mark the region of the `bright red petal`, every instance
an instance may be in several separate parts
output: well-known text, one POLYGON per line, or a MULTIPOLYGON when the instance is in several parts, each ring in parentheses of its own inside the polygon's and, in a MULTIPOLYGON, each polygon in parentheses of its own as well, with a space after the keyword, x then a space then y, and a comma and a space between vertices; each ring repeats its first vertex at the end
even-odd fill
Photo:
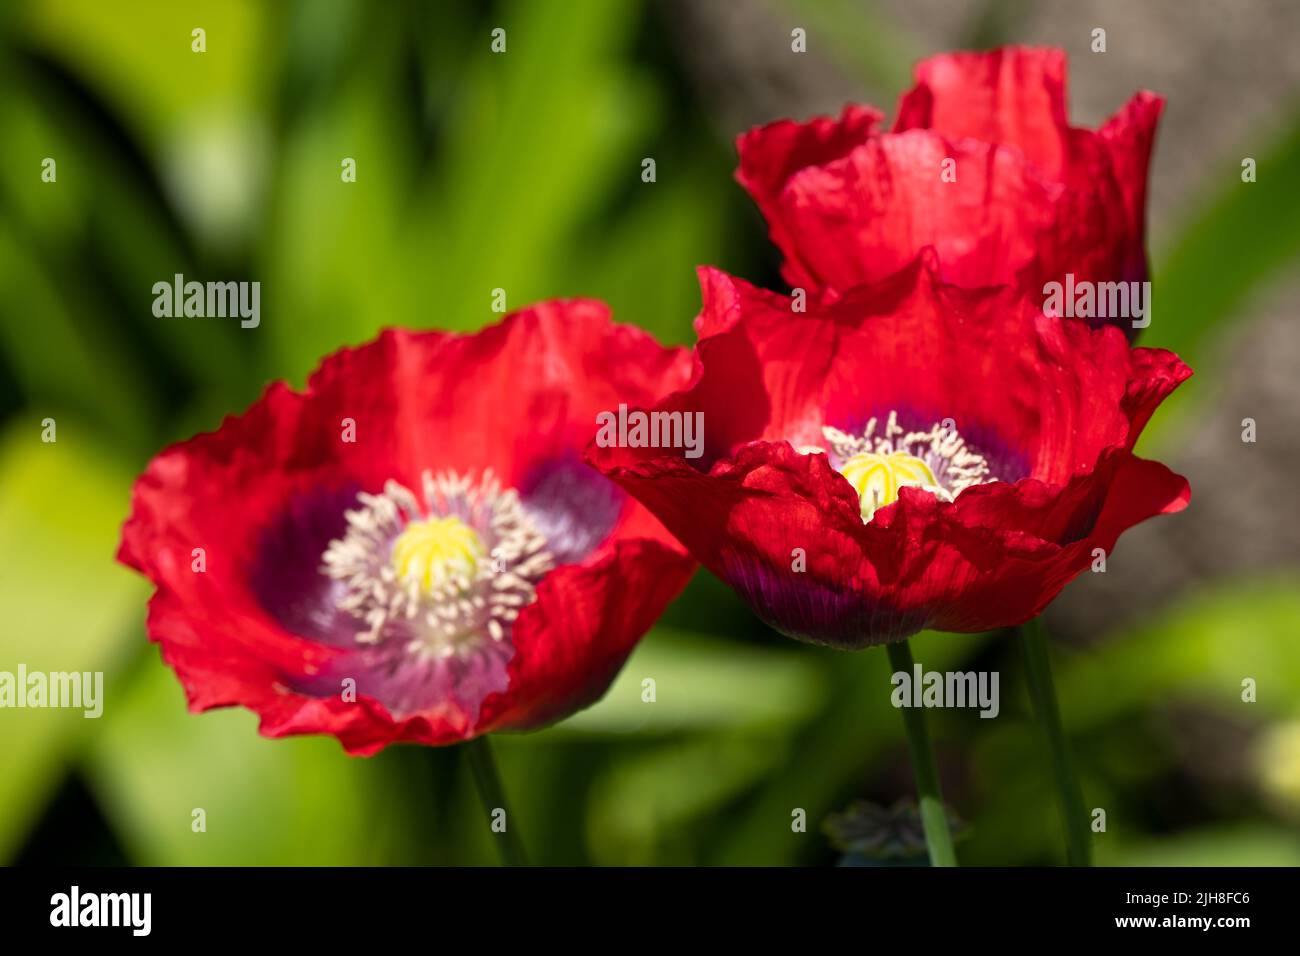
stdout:
MULTIPOLYGON (((642 407, 688 381, 694 369, 689 352, 659 347, 646 332, 612 323, 603 304, 576 300, 542 304, 472 336, 387 331, 372 343, 328 357, 301 394, 276 383, 244 415, 227 419, 219 430, 166 449, 153 460, 136 485, 118 559, 144 573, 159 587, 150 609, 149 632, 184 685, 193 710, 239 704, 260 714, 263 734, 329 733, 355 753, 371 753, 392 742, 450 743, 489 729, 530 726, 562 716, 600 696, 631 647, 687 580, 693 564, 657 521, 577 460, 595 428, 595 415, 623 403, 642 407), (482 713, 464 713, 449 705, 398 718, 362 690, 354 704, 314 690, 324 676, 350 673, 357 647, 331 640, 339 615, 319 566, 323 549, 340 531, 358 490, 378 491, 390 478, 414 488, 423 472, 449 470, 476 476, 490 468, 509 485, 563 504, 608 513, 598 546, 551 572, 521 618, 508 689, 485 701, 482 713), (204 549, 205 570, 192 571, 196 548, 204 549)), ((582 536, 561 524, 557 533, 582 536)))
MULTIPOLYGON (((944 279, 967 286, 1013 283, 1040 299, 1048 282, 1135 282, 1146 281, 1145 212, 1147 169, 1163 100, 1141 92, 1098 131, 1071 128, 1067 122, 1065 57, 1059 50, 1010 47, 986 53, 943 54, 918 65, 915 87, 902 97, 892 133, 879 133, 875 110, 849 108, 839 120, 820 117, 805 124, 775 123, 741 136, 739 179, 756 200, 785 259, 783 275, 793 287, 831 296, 890 275, 927 247, 936 249, 944 279)), ((1097 317, 1092 324, 1115 324, 1135 338, 1134 315, 1097 317)))
POLYGON ((925 627, 967 631, 1020 623, 1045 605, 1069 579, 1088 567, 1098 546, 1108 551, 1124 527, 1186 505, 1187 483, 1161 466, 1132 458, 1131 446, 1156 405, 1191 373, 1173 354, 1130 347, 1118 331, 1045 316, 1009 289, 961 289, 938 281, 931 255, 876 286, 860 287, 791 321, 788 298, 762 292, 717 272, 705 270, 698 374, 689 387, 661 402, 660 410, 701 412, 706 423, 706 454, 697 463, 654 449, 588 447, 589 459, 655 513, 697 559, 746 598, 762 618, 784 634, 845 648, 898 639, 925 627), (952 503, 912 488, 863 525, 855 492, 823 454, 800 454, 796 447, 820 444, 823 424, 850 430, 899 409, 923 424, 952 419, 957 430, 987 456, 997 481, 967 488, 952 503))
POLYGON ((986 143, 1014 147, 1049 179, 1059 177, 1067 152, 1066 59, 1062 50, 1010 46, 987 52, 963 52, 939 55, 920 62, 915 69, 915 87, 901 98, 894 132, 925 128, 950 139, 972 138, 986 143))

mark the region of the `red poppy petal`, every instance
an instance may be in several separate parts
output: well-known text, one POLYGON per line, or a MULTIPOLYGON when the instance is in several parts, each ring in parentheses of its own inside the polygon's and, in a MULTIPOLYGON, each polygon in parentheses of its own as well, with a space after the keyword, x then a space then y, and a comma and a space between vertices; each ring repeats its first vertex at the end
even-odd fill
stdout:
POLYGON ((847 482, 830 468, 824 455, 799 455, 787 444, 758 442, 740 449, 733 460, 719 463, 707 475, 674 458, 641 459, 630 449, 588 449, 604 471, 658 516, 700 563, 734 588, 770 626, 790 636, 825 643, 842 643, 835 638, 846 630, 858 635, 871 626, 870 590, 860 576, 867 566, 857 537, 862 526, 856 496, 847 482), (808 566, 805 572, 794 571, 800 557, 799 548, 808 566))
POLYGON ((390 446, 401 468, 395 478, 414 483, 423 469, 434 467, 465 471, 492 468, 507 484, 518 485, 536 462, 584 445, 592 433, 596 414, 624 402, 643 405, 685 382, 693 370, 689 350, 661 348, 645 330, 611 322, 607 305, 590 299, 546 302, 512 314, 509 319, 469 336, 390 329, 365 348, 340 351, 326 360, 308 384, 313 396, 308 439, 335 444, 339 418, 355 407, 360 396, 374 396, 365 421, 358 417, 358 436, 371 426, 393 434, 390 446))
POLYGON ((1132 448, 1156 408, 1183 382, 1192 376, 1193 372, 1177 355, 1164 349, 1146 348, 1133 348, 1130 353, 1129 358, 1132 368, 1123 404, 1130 421, 1128 448, 1132 448))
POLYGON ((1148 170, 1158 124, 1165 105, 1165 99, 1153 93, 1143 91, 1136 94, 1096 132, 1107 147, 1116 179, 1124 188, 1125 199, 1136 225, 1141 225, 1145 215, 1148 170))
POLYGON ((916 86, 901 98, 894 130, 929 129, 951 139, 970 138, 1016 148, 1047 177, 1056 178, 1064 165, 1067 148, 1066 61, 1062 50, 1011 46, 988 52, 964 52, 944 54, 920 62, 914 70, 916 86))
POLYGON ((1032 302, 1010 289, 963 289, 940 280, 934 254, 924 254, 886 280, 856 288, 834 302, 813 304, 807 313, 791 316, 791 298, 765 292, 715 270, 700 270, 704 304, 698 320, 700 372, 689 390, 663 406, 667 410, 701 410, 706 428, 704 467, 747 441, 786 441, 798 446, 822 446, 821 426, 858 427, 869 417, 907 409, 936 423, 951 418, 957 429, 989 454, 1008 459, 1001 477, 1033 476, 1057 484, 1093 466, 1105 448, 1131 445, 1153 410, 1190 372, 1176 356, 1159 350, 1131 349, 1115 329, 1091 329, 1083 322, 1047 318, 1032 302))
POLYGON ((484 702, 481 732, 498 729, 526 730, 553 722, 593 703, 605 693, 637 642, 689 580, 697 565, 678 544, 640 539, 619 541, 588 563, 557 568, 540 583, 536 602, 521 614, 512 637, 516 653, 509 666, 510 691, 484 702))
MULTIPOLYGON (((1070 580, 1089 569, 1095 559, 1096 548, 1108 556, 1125 530, 1152 517, 1181 511, 1191 502, 1188 481, 1161 464, 1122 453, 1106 477, 1101 502, 1084 535, 1048 548, 1041 538, 1034 539, 1025 556, 1017 556, 1008 549, 987 550, 982 554, 946 555, 943 571, 934 573, 951 581, 951 599, 937 602, 941 610, 930 626, 943 630, 974 632, 1023 623, 1040 613, 1070 580)), ((1072 493, 1085 501, 1098 490, 1096 481, 1079 483, 1072 493)))
MULTIPOLYGON (((1145 212, 1148 164, 1163 100, 1149 93, 1139 93, 1097 132, 1072 129, 1069 141, 1070 151, 1055 203, 1054 228, 1038 237, 1039 257, 1022 270, 1019 281, 1027 289, 1038 290, 1051 281, 1064 282, 1069 274, 1076 285, 1085 282, 1145 282, 1148 278, 1145 244, 1145 212)), ((1093 319, 1094 324, 1111 323, 1119 326, 1133 339, 1141 327, 1131 324, 1138 314, 1131 306, 1128 314, 1093 319)))
POLYGON ((793 251, 793 237, 786 234, 779 207, 781 193, 790 177, 800 169, 819 166, 845 155, 855 147, 868 141, 884 116, 872 107, 851 105, 846 107, 838 120, 822 116, 800 124, 785 120, 754 128, 736 139, 739 162, 736 177, 753 198, 768 221, 773 242, 791 257, 785 268, 787 277, 794 285, 808 287, 814 282, 801 268, 793 251))
MULTIPOLYGON (((1010 47, 989 52, 946 54, 923 61, 916 69, 916 86, 902 97, 892 133, 877 132, 875 110, 849 108, 839 122, 822 117, 802 125, 784 121, 754 130, 739 139, 740 167, 736 176, 751 193, 768 221, 771 237, 784 254, 783 276, 795 288, 832 294, 885 277, 929 245, 938 251, 945 279, 968 286, 1013 283, 1038 296, 1046 284, 1072 274, 1077 282, 1145 282, 1145 208, 1147 168, 1163 100, 1141 92, 1096 132, 1068 126, 1065 57, 1061 50, 1010 47)), ((1119 324, 1131 339, 1138 333, 1127 316, 1095 317, 1093 324, 1119 324)))
MULTIPOLYGON (((276 383, 242 416, 228 418, 218 430, 160 452, 137 482, 118 558, 146 574, 159 588, 151 604, 149 632, 179 676, 194 710, 240 704, 260 713, 263 734, 330 733, 355 753, 369 753, 397 740, 441 745, 482 731, 478 716, 443 707, 397 719, 366 692, 356 647, 318 637, 318 603, 330 604, 318 569, 322 548, 341 530, 342 512, 362 489, 376 492, 389 478, 413 487, 422 472, 449 469, 475 475, 490 467, 514 486, 557 475, 562 482, 536 485, 547 506, 562 500, 578 469, 592 477, 579 488, 593 508, 590 481, 615 489, 577 458, 595 428, 595 414, 622 404, 647 405, 690 379, 694 365, 686 349, 662 349, 642 330, 613 324, 601 303, 579 301, 542 304, 474 336, 388 331, 370 344, 325 359, 302 394, 276 383), (356 670, 357 703, 344 702, 332 682, 356 670), (195 548, 204 548, 202 571, 194 570, 195 548)), ((508 727, 514 714, 532 725, 598 695, 635 640, 683 585, 693 565, 664 528, 641 507, 625 500, 609 514, 602 547, 575 566, 561 566, 541 583, 575 574, 586 600, 559 604, 567 632, 534 626, 515 662, 519 685, 496 697, 493 727, 508 727), (642 572, 621 558, 643 552, 657 576, 637 589, 625 586, 642 572), (547 672, 554 692, 527 674, 547 672), (521 699, 524 692, 552 695, 545 700, 521 699), (592 647, 589 662, 581 656, 584 640, 592 647)))
POLYGON ((697 376, 657 408, 705 415, 707 454, 695 463, 655 448, 588 448, 588 459, 654 512, 700 562, 732 586, 778 631, 807 640, 849 648, 893 640, 929 626, 974 631, 1018 622, 1042 606, 1091 561, 1093 547, 1110 548, 1124 527, 1186 505, 1187 482, 1156 463, 1133 462, 1131 446, 1156 405, 1191 373, 1176 356, 1160 350, 1130 349, 1120 331, 1047 316, 1011 288, 967 289, 940 282, 933 255, 924 255, 885 282, 858 287, 791 320, 788 297, 769 294, 711 269, 700 271, 704 293, 697 376), (792 445, 820 445, 821 425, 850 426, 893 409, 919 412, 924 423, 953 417, 959 432, 990 457, 1000 481, 968 487, 951 503, 910 487, 863 525, 856 493, 823 454, 799 454, 792 445), (1023 593, 1013 601, 1005 593, 1004 568, 1015 568, 1023 593))
POLYGON ((816 288, 844 289, 884 278, 908 264, 924 246, 936 248, 946 280, 976 287, 1008 282, 1036 256, 1036 237, 1053 223, 1053 194, 1049 185, 1014 152, 975 140, 954 141, 924 129, 872 139, 840 159, 794 173, 766 212, 779 246, 816 288))
POLYGON ((766 623, 789 637, 851 649, 899 639, 926 628, 972 633, 1022 623, 1042 610, 1069 581, 1091 565, 1096 547, 1109 554, 1122 531, 1151 517, 1181 511, 1191 497, 1186 480, 1162 466, 1121 451, 1095 475, 1082 476, 1061 490, 1033 480, 977 486, 947 505, 927 493, 905 488, 899 502, 880 510, 871 524, 861 524, 852 488, 818 455, 798 455, 787 445, 756 443, 705 475, 673 459, 606 464, 609 474, 661 517, 700 562, 737 591, 766 623))

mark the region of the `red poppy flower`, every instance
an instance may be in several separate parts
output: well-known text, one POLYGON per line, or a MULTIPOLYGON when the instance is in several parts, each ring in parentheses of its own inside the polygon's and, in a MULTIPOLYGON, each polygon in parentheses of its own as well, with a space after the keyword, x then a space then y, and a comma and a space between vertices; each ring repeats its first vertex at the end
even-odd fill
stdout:
POLYGON ((1163 99, 1140 92, 1096 132, 1068 126, 1066 104, 1066 62, 1062 50, 1011 47, 990 52, 945 54, 921 62, 915 70, 916 86, 902 97, 892 132, 879 130, 883 115, 869 107, 849 106, 838 120, 822 117, 803 124, 783 121, 749 131, 737 140, 740 163, 737 178, 752 195, 769 223, 772 238, 785 255, 783 275, 793 287, 837 292, 886 277, 911 261, 925 245, 937 249, 946 281, 969 286, 1016 283, 1041 299, 1044 285, 1072 273, 1075 282, 1144 281, 1147 277, 1144 235, 1147 168, 1163 99))
POLYGON ((1153 409, 1191 372, 1175 355, 1161 350, 1131 349, 1120 331, 1047 316, 1007 286, 972 290, 943 284, 930 251, 886 281, 858 288, 791 321, 791 300, 704 268, 696 376, 688 387, 659 403, 654 414, 703 414, 704 453, 695 460, 662 449, 588 446, 588 459, 651 509, 706 567, 737 590, 773 628, 795 638, 849 648, 898 640, 925 628, 969 633, 1022 623, 1040 612, 1065 584, 1094 561, 1094 548, 1109 553, 1121 531, 1152 516, 1181 510, 1190 499, 1186 480, 1131 450, 1153 409))
POLYGON ((137 482, 118 558, 155 582, 147 629, 185 688, 192 711, 239 704, 260 714, 262 734, 332 733, 350 752, 368 754, 399 740, 440 746, 491 731, 534 728, 588 705, 603 693, 636 642, 686 582, 695 564, 649 513, 579 459, 599 412, 626 403, 648 403, 688 381, 690 353, 662 348, 641 330, 611 323, 606 306, 590 300, 539 304, 475 335, 386 330, 375 342, 328 357, 300 393, 277 382, 243 415, 158 455, 137 482))

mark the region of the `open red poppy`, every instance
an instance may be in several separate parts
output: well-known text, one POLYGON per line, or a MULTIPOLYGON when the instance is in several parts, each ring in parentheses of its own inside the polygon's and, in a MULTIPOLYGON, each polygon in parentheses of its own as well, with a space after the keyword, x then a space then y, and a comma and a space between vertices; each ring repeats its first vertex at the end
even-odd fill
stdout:
POLYGON ((301 393, 276 382, 246 413, 157 455, 137 483, 118 558, 155 582, 147 629, 184 686, 192 711, 239 704, 260 714, 262 734, 332 733, 352 752, 368 754, 398 740, 440 745, 491 731, 537 727, 590 704, 604 692, 634 645, 690 577, 695 564, 649 513, 579 459, 598 412, 626 404, 649 403, 689 380, 691 361, 685 350, 661 348, 643 331, 613 323, 600 302, 572 301, 539 304, 475 335, 397 331, 327 358, 301 393))
POLYGON ((793 317, 790 298, 762 291, 713 269, 701 270, 703 297, 695 379, 653 409, 662 415, 703 413, 704 454, 693 460, 666 449, 588 446, 588 459, 653 511, 701 563, 739 592, 768 624, 793 638, 850 648, 898 640, 925 628, 969 633, 1022 623, 1038 613, 1127 528, 1154 515, 1182 510, 1191 496, 1185 479, 1131 451, 1153 409, 1191 372, 1173 353, 1130 348, 1120 331, 1047 316, 1010 288, 964 289, 942 283, 932 250, 898 273, 793 317))
MULTIPOLYGON (((986 53, 948 53, 920 62, 915 71, 916 86, 901 98, 893 130, 879 130, 883 115, 869 107, 849 106, 838 120, 822 117, 803 124, 784 120, 752 130, 737 139, 740 164, 737 177, 754 198, 769 223, 772 238, 785 255, 783 275, 792 286, 831 294, 891 275, 929 245, 938 251, 945 281, 972 286, 1014 283, 1040 297, 1047 282, 1136 282, 1148 278, 1144 242, 1147 169, 1163 99, 1140 92, 1097 131, 1073 128, 1067 122, 1065 56, 1061 50, 1010 47, 986 53)), ((1112 316, 1107 320, 1132 334, 1131 322, 1112 316)))

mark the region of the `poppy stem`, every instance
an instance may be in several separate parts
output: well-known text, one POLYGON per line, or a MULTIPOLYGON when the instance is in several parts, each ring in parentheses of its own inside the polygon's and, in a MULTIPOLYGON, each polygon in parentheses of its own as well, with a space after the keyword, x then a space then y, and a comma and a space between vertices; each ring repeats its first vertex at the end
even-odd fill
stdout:
POLYGON ((1088 821, 1079 780, 1074 772, 1062 723, 1051 671, 1046 629, 1040 616, 1018 628, 1027 671, 1030 695, 1035 713, 1047 739, 1067 840, 1067 860, 1070 866, 1091 866, 1091 845, 1088 821))
MULTIPOLYGON (((903 707, 902 713, 918 794, 921 820, 932 866, 949 867, 957 865, 948 819, 942 800, 936 764, 923 709, 915 707, 903 707)), ((903 672, 912 677, 914 665, 910 644, 906 640, 885 645, 893 673, 903 672)))
POLYGON ((472 770, 477 788, 495 835, 501 838, 500 852, 504 864, 508 866, 527 866, 527 859, 516 821, 508 806, 487 734, 467 741, 463 746, 472 770), (503 824, 503 830, 496 830, 498 823, 503 824))

